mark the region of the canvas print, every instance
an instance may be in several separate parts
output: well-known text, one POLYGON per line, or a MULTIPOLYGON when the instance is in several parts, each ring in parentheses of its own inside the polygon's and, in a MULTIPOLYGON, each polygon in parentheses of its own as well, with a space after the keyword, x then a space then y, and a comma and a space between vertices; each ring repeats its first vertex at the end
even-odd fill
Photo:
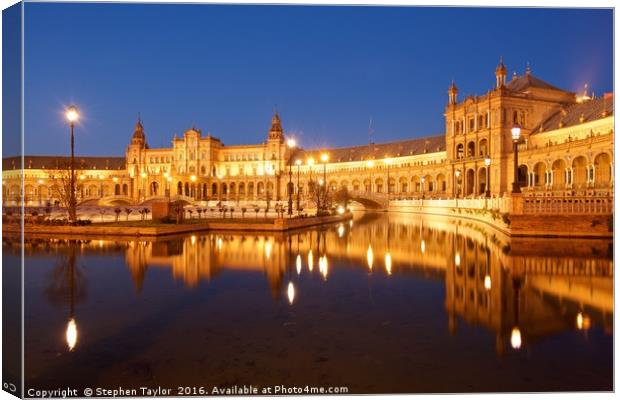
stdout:
POLYGON ((3 11, 2 246, 3 302, 3 391, 17 397, 173 397, 227 395, 305 395, 613 391, 614 331, 614 163, 613 8, 556 8, 376 6, 34 2, 15 3, 3 11))

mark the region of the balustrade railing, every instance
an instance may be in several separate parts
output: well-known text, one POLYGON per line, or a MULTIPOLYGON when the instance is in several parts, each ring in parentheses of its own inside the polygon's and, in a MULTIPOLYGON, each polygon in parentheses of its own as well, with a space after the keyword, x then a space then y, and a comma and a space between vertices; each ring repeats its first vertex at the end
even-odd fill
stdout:
POLYGON ((568 214, 613 214, 614 202, 613 197, 577 196, 566 196, 562 197, 523 197, 523 214, 555 214, 559 215, 568 214))

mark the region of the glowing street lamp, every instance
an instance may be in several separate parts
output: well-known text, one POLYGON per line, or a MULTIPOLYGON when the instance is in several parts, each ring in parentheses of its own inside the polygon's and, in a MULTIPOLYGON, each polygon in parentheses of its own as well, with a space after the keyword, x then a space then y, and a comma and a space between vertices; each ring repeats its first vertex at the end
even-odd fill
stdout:
POLYGON ((460 177, 461 173, 460 169, 458 169, 454 171, 455 177, 455 188, 456 196, 454 197, 458 198, 460 194, 460 177))
POLYGON ((72 105, 67 108, 66 113, 66 117, 69 122, 70 126, 70 146, 71 150, 70 167, 70 191, 68 209, 69 207, 69 216, 73 223, 75 223, 76 215, 76 209, 77 203, 75 186, 75 169, 74 146, 74 127, 76 122, 79 118, 79 113, 77 107, 74 105, 72 105))
POLYGON ((520 139, 521 134, 521 130, 520 126, 515 124, 511 130, 511 134, 513 142, 514 164, 514 169, 513 186, 512 193, 517 194, 522 193, 518 181, 518 143, 520 139))

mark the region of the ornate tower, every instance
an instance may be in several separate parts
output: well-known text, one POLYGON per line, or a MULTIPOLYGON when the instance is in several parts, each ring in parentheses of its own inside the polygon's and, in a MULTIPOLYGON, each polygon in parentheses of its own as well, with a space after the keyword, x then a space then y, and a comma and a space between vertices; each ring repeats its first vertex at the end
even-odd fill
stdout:
POLYGON ((267 194, 271 199, 280 200, 282 187, 281 182, 282 173, 285 171, 286 149, 284 142, 284 134, 279 115, 275 111, 271 124, 266 145, 264 158, 268 181, 266 185, 267 190, 267 194), (272 178, 274 180, 269 182, 272 178))
POLYGON ((143 125, 141 124, 141 120, 139 117, 138 120, 135 126, 134 131, 131 142, 131 145, 135 145, 140 146, 143 148, 147 148, 146 139, 145 137, 143 125))
POLYGON ((450 86, 448 90, 449 100, 448 104, 451 105, 455 105, 457 102, 458 89, 453 79, 450 86))
POLYGON ((269 141, 276 141, 283 142, 284 138, 283 131, 280 118, 277 112, 276 111, 274 115, 272 118, 271 128, 270 128, 268 137, 269 141))
POLYGON ((506 78, 507 70, 503 62, 503 60, 500 56, 500 60, 498 65, 495 70, 496 84, 496 89, 505 86, 506 82, 506 78))
POLYGON ((148 145, 146 139, 143 126, 140 118, 138 118, 131 141, 126 150, 126 162, 128 171, 131 179, 130 196, 134 199, 142 193, 141 188, 137 187, 137 182, 141 181, 139 178, 141 173, 145 172, 146 154, 146 149, 148 149, 148 145))

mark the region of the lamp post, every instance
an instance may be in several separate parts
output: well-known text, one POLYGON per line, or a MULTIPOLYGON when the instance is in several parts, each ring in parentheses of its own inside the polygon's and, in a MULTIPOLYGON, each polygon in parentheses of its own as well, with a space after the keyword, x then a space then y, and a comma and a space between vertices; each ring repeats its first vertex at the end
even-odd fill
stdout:
MULTIPOLYGON (((314 165, 315 161, 313 157, 309 157, 311 158, 308 158, 307 163, 309 167, 309 187, 311 182, 312 184, 312 166, 314 165)), ((311 195, 310 190, 308 191, 308 195, 311 195)), ((310 189, 310 187, 308 188, 310 189)))
POLYGON ((487 155, 484 161, 484 163, 486 167, 486 173, 485 190, 485 194, 488 199, 491 196, 490 191, 490 170, 491 160, 490 156, 487 155))
POLYGON ((297 184, 296 203, 296 208, 299 214, 300 206, 300 166, 302 162, 299 158, 295 162, 297 166, 297 184))
MULTIPOLYGON (((293 213, 293 208, 292 193, 293 189, 292 184, 292 164, 290 161, 290 156, 289 159, 289 179, 287 191, 288 191, 288 213, 289 217, 291 217, 293 213)), ((289 150, 291 150, 296 146, 296 142, 294 138, 289 138, 287 141, 287 145, 289 148, 289 150)))
POLYGON ((521 130, 520 126, 515 124, 511 130, 512 139, 513 141, 514 163, 514 172, 513 183, 512 194, 517 194, 521 193, 521 191, 518 180, 518 143, 521 134, 521 130))
POLYGON ((328 184, 326 180, 326 165, 329 159, 329 157, 327 153, 322 153, 321 156, 321 160, 323 164, 323 175, 324 193, 323 193, 325 198, 321 200, 321 209, 325 209, 327 197, 328 184))
POLYGON ((421 198, 424 199, 425 183, 425 177, 422 177, 421 180, 421 189, 422 195, 421 193, 421 198))
POLYGON ((66 117, 69 122, 70 126, 70 149, 71 153, 70 160, 70 186, 69 203, 68 205, 70 218, 74 224, 75 223, 76 215, 76 205, 77 207, 75 184, 75 171, 74 148, 74 129, 75 123, 79 117, 78 108, 74 105, 70 105, 66 111, 66 117))
POLYGON ((454 197, 458 198, 460 194, 460 184, 459 180, 460 180, 461 171, 458 169, 456 170, 455 171, 455 192, 456 196, 454 197))
POLYGON ((388 199, 389 199, 390 193, 390 165, 392 161, 392 159, 390 158, 386 158, 385 161, 386 166, 387 170, 387 176, 386 191, 388 199))
POLYGON ((171 189, 170 184, 172 180, 172 178, 173 177, 169 176, 166 178, 167 184, 167 188, 166 192, 168 200, 168 202, 170 202, 171 194, 171 189))

